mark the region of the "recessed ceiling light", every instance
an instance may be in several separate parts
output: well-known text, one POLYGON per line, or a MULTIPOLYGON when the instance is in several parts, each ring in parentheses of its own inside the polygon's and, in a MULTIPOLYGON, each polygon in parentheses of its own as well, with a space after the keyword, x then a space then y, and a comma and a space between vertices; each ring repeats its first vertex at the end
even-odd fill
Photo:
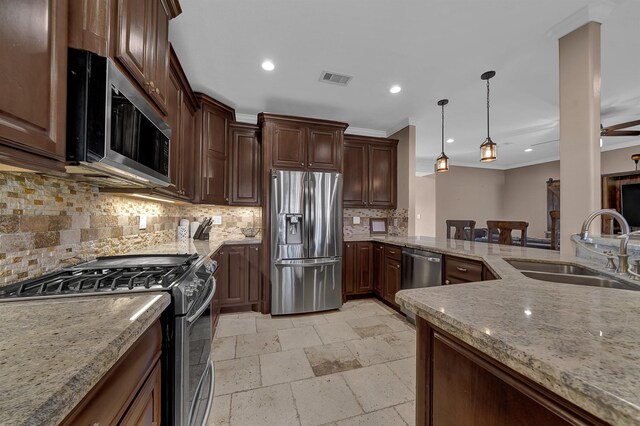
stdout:
POLYGON ((275 69, 275 66, 273 62, 269 60, 265 60, 261 65, 263 69, 267 71, 271 71, 275 69))
POLYGON ((455 140, 456 139, 450 138, 445 141, 448 143, 453 143, 455 140))
POLYGON ((389 91, 391 92, 389 93, 395 94, 399 93, 402 90, 400 86, 396 85, 392 86, 389 91))
POLYGON ((523 151, 527 152, 531 152, 534 150, 532 148, 528 148, 523 151))

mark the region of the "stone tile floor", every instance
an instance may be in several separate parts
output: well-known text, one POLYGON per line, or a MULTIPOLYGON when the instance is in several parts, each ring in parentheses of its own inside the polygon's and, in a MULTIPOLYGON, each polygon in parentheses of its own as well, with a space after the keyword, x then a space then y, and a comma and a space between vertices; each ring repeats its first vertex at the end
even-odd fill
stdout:
POLYGON ((362 425, 373 426, 414 425, 415 389, 415 328, 400 315, 375 299, 362 299, 347 302, 340 310, 311 314, 277 317, 251 312, 221 315, 214 340, 212 355, 216 370, 216 387, 208 426, 315 425, 362 425))

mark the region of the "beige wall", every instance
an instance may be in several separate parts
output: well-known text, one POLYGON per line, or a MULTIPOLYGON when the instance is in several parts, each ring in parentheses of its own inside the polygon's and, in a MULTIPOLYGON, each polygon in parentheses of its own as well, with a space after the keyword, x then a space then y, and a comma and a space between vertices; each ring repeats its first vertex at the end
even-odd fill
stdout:
POLYGON ((390 138, 399 140, 397 151, 397 192, 397 206, 398 210, 407 210, 409 219, 408 224, 408 231, 409 235, 415 235, 415 192, 414 188, 416 140, 416 129, 414 125, 410 125, 390 136, 390 138))
POLYGON ((415 177, 414 181, 415 195, 415 211, 416 215, 415 226, 415 235, 432 236, 436 236, 436 183, 435 174, 431 174, 423 177, 415 177))
POLYGON ((476 227, 486 227, 486 221, 496 219, 512 219, 504 215, 503 204, 503 194, 505 187, 505 171, 477 168, 451 166, 449 172, 435 174, 436 204, 436 219, 435 224, 437 237, 446 237, 445 220, 450 219, 454 220, 471 219, 476 220, 476 227))
MULTIPOLYGON (((640 153, 640 141, 637 146, 621 149, 603 152, 601 155, 601 170, 602 174, 606 174, 630 171, 635 170, 635 164, 631 159, 631 155, 640 153)), ((614 137, 604 138, 605 145, 609 139, 615 139, 614 137)))

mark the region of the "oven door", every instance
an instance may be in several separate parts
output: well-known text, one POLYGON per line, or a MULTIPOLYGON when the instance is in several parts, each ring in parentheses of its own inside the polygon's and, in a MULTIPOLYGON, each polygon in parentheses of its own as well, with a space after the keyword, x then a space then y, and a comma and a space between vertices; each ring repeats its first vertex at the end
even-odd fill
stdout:
POLYGON ((187 314, 176 318, 176 372, 180 374, 176 381, 176 425, 201 426, 206 424, 213 395, 215 375, 213 365, 210 359, 210 355, 212 340, 212 331, 211 302, 216 290, 216 285, 214 277, 210 276, 203 287, 201 292, 187 314))

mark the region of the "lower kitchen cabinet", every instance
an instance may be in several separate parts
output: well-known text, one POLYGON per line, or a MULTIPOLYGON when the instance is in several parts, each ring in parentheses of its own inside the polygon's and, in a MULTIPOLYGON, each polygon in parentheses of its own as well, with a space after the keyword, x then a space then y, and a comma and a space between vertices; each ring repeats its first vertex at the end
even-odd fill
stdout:
POLYGON ((474 348, 418 317, 416 318, 417 334, 416 421, 417 426, 492 425, 582 425, 605 424, 575 405, 552 393, 474 348))
POLYGON ((162 343, 162 329, 159 319, 143 334, 63 421, 61 425, 160 425, 161 419, 161 364, 160 359, 162 343))
POLYGON ((443 284, 445 285, 466 283, 487 280, 497 279, 493 274, 482 262, 474 260, 456 257, 457 256, 446 255, 444 258, 444 269, 443 284))
POLYGON ((380 243, 374 243, 373 246, 373 288, 374 292, 378 295, 382 295, 384 286, 384 273, 385 269, 384 254, 385 245, 380 243))
POLYGON ((345 296, 370 293, 373 291, 374 276, 373 261, 373 243, 369 242, 350 242, 344 243, 343 270, 343 292, 345 296))
POLYGON ((402 273, 401 266, 401 249, 395 246, 391 246, 387 245, 385 248, 384 265, 384 273, 383 296, 384 299, 395 307, 399 307, 395 301, 395 295, 401 288, 402 273))
POLYGON ((250 245, 240 244, 238 245, 226 245, 221 248, 218 253, 219 259, 219 268, 221 270, 217 284, 220 296, 220 308, 237 307, 247 305, 257 304, 261 301, 262 289, 260 267, 261 254, 259 245, 250 245))

